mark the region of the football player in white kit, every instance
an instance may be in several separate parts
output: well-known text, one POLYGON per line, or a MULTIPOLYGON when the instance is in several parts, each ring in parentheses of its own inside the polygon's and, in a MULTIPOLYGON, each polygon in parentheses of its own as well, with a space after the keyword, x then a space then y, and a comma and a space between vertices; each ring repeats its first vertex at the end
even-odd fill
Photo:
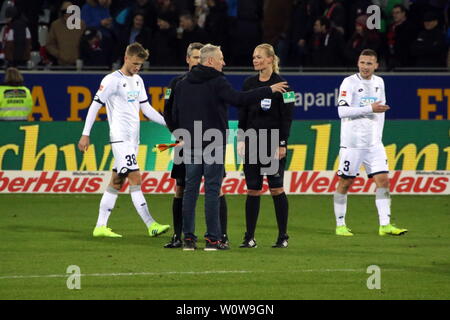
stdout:
POLYGON ((334 209, 337 225, 335 234, 343 236, 353 236, 352 231, 345 225, 345 218, 347 207, 347 193, 355 178, 359 173, 359 169, 362 163, 369 177, 374 179, 376 186, 376 205, 379 217, 379 235, 403 235, 409 230, 396 227, 390 223, 390 198, 387 157, 382 140, 382 135, 386 111, 390 109, 386 102, 384 82, 382 78, 373 74, 378 67, 376 51, 366 49, 360 54, 358 62, 359 73, 345 78, 340 87, 338 111, 341 120, 340 146, 338 175, 340 176, 337 189, 334 195, 334 209))
POLYGON ((106 105, 108 119, 110 131, 110 141, 114 158, 113 170, 110 182, 102 197, 100 204, 98 220, 93 232, 93 237, 123 237, 112 231, 107 225, 108 219, 114 207, 119 191, 128 177, 131 197, 135 208, 146 225, 150 236, 156 236, 167 231, 171 226, 158 224, 150 214, 147 204, 141 189, 141 177, 137 160, 139 141, 140 122, 139 111, 142 110, 145 116, 151 120, 161 125, 166 125, 162 116, 149 105, 145 84, 138 73, 144 62, 150 54, 138 43, 133 43, 128 46, 125 52, 124 63, 120 70, 111 73, 104 77, 93 101, 90 106, 81 138, 78 144, 79 150, 83 152, 88 149, 90 142, 89 135, 97 114, 102 105, 106 105))

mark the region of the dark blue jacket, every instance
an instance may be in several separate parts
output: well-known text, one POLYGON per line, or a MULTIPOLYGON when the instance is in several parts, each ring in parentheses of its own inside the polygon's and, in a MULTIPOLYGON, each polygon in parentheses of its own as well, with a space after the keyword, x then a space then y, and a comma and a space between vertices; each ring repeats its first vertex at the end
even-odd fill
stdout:
MULTIPOLYGON (((188 72, 185 78, 184 78, 177 83, 174 93, 174 98, 172 112, 174 127, 188 130, 191 135, 191 139, 197 138, 194 135, 194 121, 202 121, 202 134, 209 129, 218 129, 222 134, 223 138, 223 145, 226 145, 226 131, 228 127, 228 103, 235 106, 252 104, 257 102, 272 95, 271 87, 263 87, 245 92, 236 91, 222 73, 210 67, 199 65, 188 72)), ((207 146, 208 142, 204 142, 202 147, 207 146)))

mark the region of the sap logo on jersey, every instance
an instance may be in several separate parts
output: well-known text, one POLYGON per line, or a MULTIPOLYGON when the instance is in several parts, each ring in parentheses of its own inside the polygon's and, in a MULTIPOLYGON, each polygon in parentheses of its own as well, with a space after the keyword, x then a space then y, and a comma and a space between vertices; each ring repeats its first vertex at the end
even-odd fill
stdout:
POLYGON ((127 94, 127 101, 130 102, 134 102, 137 98, 139 95, 139 91, 128 91, 127 94))
POLYGON ((377 100, 377 98, 375 97, 362 97, 360 102, 360 106, 362 107, 370 105, 376 102, 377 100))

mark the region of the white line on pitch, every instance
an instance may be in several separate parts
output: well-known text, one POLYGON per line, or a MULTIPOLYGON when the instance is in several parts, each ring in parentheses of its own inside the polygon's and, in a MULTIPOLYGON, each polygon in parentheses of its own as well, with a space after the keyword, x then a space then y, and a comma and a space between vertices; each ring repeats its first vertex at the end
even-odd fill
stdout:
MULTIPOLYGON (((215 274, 238 273, 249 273, 252 271, 214 271, 192 272, 177 272, 140 272, 118 273, 100 273, 84 274, 80 274, 80 276, 85 277, 109 277, 132 276, 150 276, 173 275, 194 275, 215 274)), ((67 274, 61 274, 39 275, 20 275, 0 276, 0 280, 3 279, 18 279, 41 278, 62 278, 70 276, 74 274, 69 273, 67 274)))
MULTIPOLYGON (((171 272, 139 272, 117 273, 102 273, 80 274, 81 277, 111 277, 134 276, 152 276, 175 275, 198 275, 221 274, 257 273, 276 273, 280 271, 258 271, 232 270, 226 271, 215 270, 211 271, 204 271, 200 272, 194 271, 179 272, 175 271, 171 272)), ((363 269, 299 269, 297 270, 288 270, 287 273, 320 273, 343 272, 357 272, 364 273, 367 271, 363 269)), ((21 279, 44 278, 65 278, 74 275, 70 273, 68 274, 60 274, 38 275, 10 275, 0 276, 0 280, 5 279, 21 279)), ((396 271, 400 272, 404 270, 396 269, 382 269, 382 271, 396 271)))

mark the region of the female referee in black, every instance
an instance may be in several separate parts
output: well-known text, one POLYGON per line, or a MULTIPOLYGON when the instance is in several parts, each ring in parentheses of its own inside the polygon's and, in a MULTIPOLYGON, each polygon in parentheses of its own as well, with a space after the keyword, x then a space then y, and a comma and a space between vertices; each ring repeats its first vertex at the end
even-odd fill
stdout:
MULTIPOLYGON (((256 163, 248 160, 256 158, 250 154, 255 155, 255 145, 261 146, 261 142, 267 144, 266 150, 270 150, 272 133, 278 130, 278 146, 272 161, 279 161, 277 172, 267 173, 269 188, 273 199, 278 229, 278 237, 276 243, 271 247, 278 248, 286 248, 288 244, 287 224, 288 220, 288 200, 283 187, 283 180, 286 161, 287 145, 293 114, 292 92, 288 88, 288 97, 279 93, 274 93, 270 99, 265 99, 258 103, 239 107, 239 130, 255 129, 257 133, 259 129, 267 129, 268 133, 267 138, 260 134, 257 135, 258 145, 247 138, 248 134, 238 136, 238 153, 244 160, 244 172, 247 185, 246 214, 246 233, 241 248, 256 248, 256 242, 254 237, 260 206, 260 196, 263 183, 264 168, 268 166, 258 155, 256 163)), ((246 79, 243 86, 244 91, 285 81, 279 74, 279 59, 275 54, 273 47, 268 44, 261 44, 256 47, 253 54, 253 65, 258 74, 246 79)))

